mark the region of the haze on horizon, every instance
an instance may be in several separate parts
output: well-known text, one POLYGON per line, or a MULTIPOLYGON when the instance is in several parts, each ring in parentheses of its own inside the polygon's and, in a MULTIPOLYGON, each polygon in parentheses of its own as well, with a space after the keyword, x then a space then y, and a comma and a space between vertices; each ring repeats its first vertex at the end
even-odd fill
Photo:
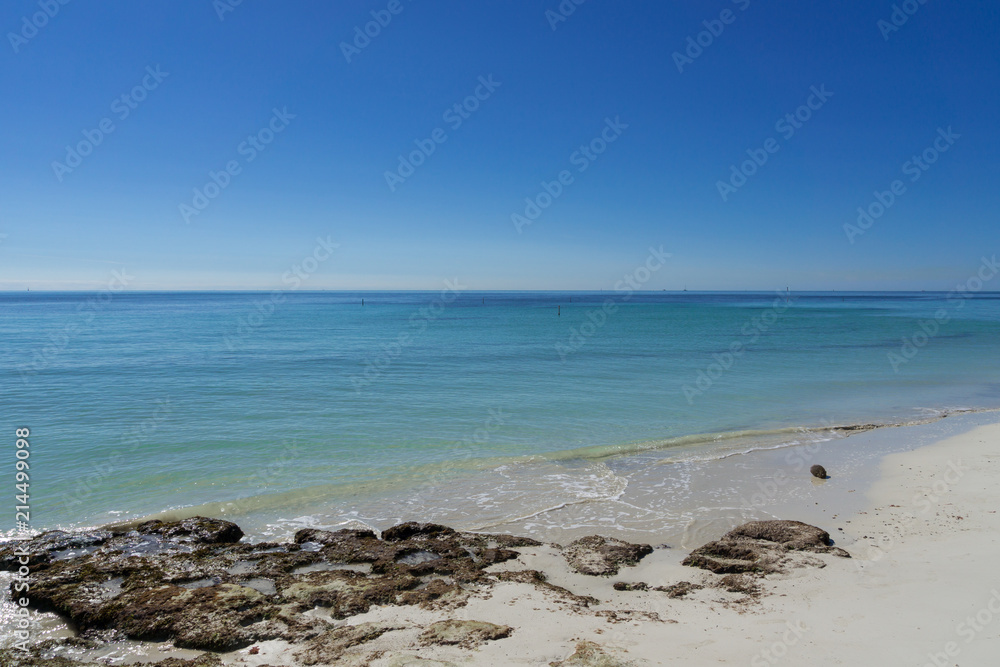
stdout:
POLYGON ((210 0, 105 5, 11 0, 0 11, 5 40, 0 82, 9 95, 0 110, 4 140, 0 171, 0 290, 93 290, 124 274, 129 290, 290 289, 285 274, 315 264, 295 289, 441 289, 445 280, 458 280, 470 290, 610 290, 658 248, 672 257, 642 288, 652 290, 952 290, 997 255, 1000 169, 1000 5, 989 3, 862 2, 801 4, 730 0, 692 4, 555 0, 539 3, 386 0, 257 4, 210 0))

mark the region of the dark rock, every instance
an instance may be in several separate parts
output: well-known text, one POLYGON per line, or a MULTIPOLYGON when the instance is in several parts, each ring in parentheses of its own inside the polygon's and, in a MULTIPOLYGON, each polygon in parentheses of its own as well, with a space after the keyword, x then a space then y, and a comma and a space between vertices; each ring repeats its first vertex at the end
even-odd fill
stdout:
POLYGON ((389 528, 382 532, 382 539, 386 541, 397 541, 409 539, 416 537, 433 537, 449 535, 453 535, 457 532, 452 528, 437 524, 429 523, 406 522, 389 528))
MULTIPOLYGON (((30 651, 26 652, 19 649, 0 649, 0 664, 4 667, 106 667, 106 663, 102 662, 81 661, 62 657, 49 655, 50 651, 39 651, 37 647, 32 647, 30 651)), ((159 667, 222 667, 223 664, 219 656, 211 654, 206 654, 190 660, 175 658, 168 658, 155 663, 159 667)))
POLYGON ((144 522, 136 527, 137 533, 145 535, 158 535, 181 543, 188 542, 200 544, 238 543, 243 536, 243 531, 236 524, 222 520, 199 517, 193 517, 179 521, 167 522, 156 520, 144 522))
MULTIPOLYGON (((252 544, 239 542, 243 532, 232 522, 197 518, 174 522, 150 521, 131 529, 73 534, 52 531, 22 543, 0 546, 0 568, 15 571, 21 566, 12 555, 16 547, 35 555, 30 565, 32 608, 61 613, 88 637, 121 635, 134 639, 174 642, 178 647, 212 651, 233 651, 260 641, 281 639, 292 642, 314 638, 330 630, 327 623, 304 613, 318 606, 329 608, 332 618, 345 619, 382 605, 419 605, 436 610, 463 606, 475 588, 491 587, 501 576, 485 571, 491 566, 520 556, 510 545, 539 543, 526 538, 465 533, 433 524, 404 524, 388 531, 389 542, 366 530, 298 531, 293 542, 252 544), (72 547, 82 551, 72 558, 65 555, 72 547)), ((346 638, 338 635, 325 638, 331 646, 346 638)), ((564 591, 541 580, 537 585, 564 591)), ((580 597, 580 605, 596 600, 580 597)))
POLYGON ((810 468, 810 473, 815 477, 822 479, 826 479, 828 476, 826 471, 824 467, 818 464, 814 465, 810 468))
POLYGON ((495 543, 498 547, 507 548, 513 548, 541 546, 542 543, 537 540, 527 537, 503 534, 495 534, 489 536, 491 542, 495 543))
POLYGON ((43 533, 30 540, 27 545, 21 542, 12 542, 0 545, 0 570, 15 571, 21 565, 20 558, 13 555, 20 546, 26 546, 30 554, 27 558, 29 567, 51 561, 84 555, 96 550, 111 538, 112 534, 108 531, 100 530, 83 533, 72 533, 56 530, 43 533))
POLYGON ((699 590, 705 587, 701 584, 697 584, 685 581, 684 581, 665 587, 657 587, 652 590, 666 593, 671 598, 676 598, 683 597, 695 590, 699 590))
POLYGON ((755 572, 764 574, 783 570, 791 552, 803 552, 828 553, 843 557, 850 557, 846 551, 833 546, 829 534, 821 529, 798 521, 772 520, 749 522, 729 532, 721 539, 696 548, 681 564, 707 569, 717 574, 755 572))
POLYGON ((714 585, 729 592, 740 593, 753 597, 758 597, 761 593, 761 588, 757 581, 752 576, 744 574, 730 574, 723 577, 714 585))
POLYGON ((321 544, 334 544, 346 540, 359 540, 370 539, 375 540, 377 537, 374 531, 365 529, 344 529, 336 531, 329 531, 313 529, 303 529, 296 532, 293 539, 295 543, 300 544, 307 542, 313 542, 321 544))
POLYGON ((797 521, 783 520, 765 520, 748 522, 732 530, 725 535, 723 539, 734 539, 745 538, 753 540, 761 540, 780 544, 790 550, 813 550, 823 552, 829 551, 832 540, 827 532, 817 527, 797 521))
POLYGON ((579 573, 596 576, 608 576, 617 574, 621 566, 633 566, 654 550, 647 544, 636 545, 614 538, 599 536, 588 536, 572 542, 564 549, 563 554, 570 566, 579 573))
POLYGON ((612 585, 615 591, 645 591, 649 590, 648 584, 641 582, 630 583, 624 582, 617 582, 612 585))

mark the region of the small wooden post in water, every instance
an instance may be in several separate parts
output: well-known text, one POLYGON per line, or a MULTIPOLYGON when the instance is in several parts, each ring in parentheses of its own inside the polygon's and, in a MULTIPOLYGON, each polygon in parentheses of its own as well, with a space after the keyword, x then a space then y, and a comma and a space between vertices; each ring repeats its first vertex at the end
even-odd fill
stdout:
POLYGON ((561 316, 561 306, 557 306, 557 316, 561 316))

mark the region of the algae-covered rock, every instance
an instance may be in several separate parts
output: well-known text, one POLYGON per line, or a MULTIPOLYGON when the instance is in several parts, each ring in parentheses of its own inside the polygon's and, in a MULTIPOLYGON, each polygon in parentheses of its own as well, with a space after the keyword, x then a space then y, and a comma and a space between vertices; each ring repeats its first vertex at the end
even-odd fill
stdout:
POLYGON ((431 523, 406 522, 389 528, 382 532, 382 539, 386 541, 396 541, 410 539, 414 537, 423 537, 449 535, 453 535, 457 532, 449 527, 431 523))
POLYGON ((504 625, 499 625, 483 621, 448 619, 431 624, 421 635, 421 639, 425 644, 458 645, 468 649, 488 641, 492 641, 508 637, 513 631, 512 627, 504 625))
POLYGON ((182 543, 189 542, 203 544, 236 543, 244 536, 242 529, 234 523, 222 520, 199 517, 193 517, 179 521, 167 522, 155 520, 142 523, 135 528, 138 533, 148 535, 158 535, 182 543))
POLYGON ((577 644, 574 653, 564 660, 548 663, 552 667, 629 667, 630 663, 619 660, 611 656, 599 645, 590 641, 584 641, 577 644))
POLYGON ((465 533, 433 524, 403 524, 387 531, 391 540, 380 539, 369 530, 299 531, 293 543, 241 543, 242 530, 230 522, 199 517, 172 522, 154 521, 84 533, 49 532, 22 543, 0 547, 0 568, 15 571, 20 567, 14 548, 35 554, 30 563, 31 607, 64 615, 84 634, 116 632, 133 639, 174 642, 178 647, 212 651, 228 651, 276 638, 296 643, 326 633, 330 620, 347 619, 381 605, 419 605, 437 610, 463 606, 472 593, 499 580, 486 569, 520 555, 507 546, 538 543, 524 538, 465 533))
POLYGON ((614 538, 599 536, 588 536, 570 543, 565 549, 563 554, 570 566, 579 573, 596 576, 607 576, 617 574, 621 566, 633 566, 654 550, 648 544, 633 544, 614 538))
POLYGON ((829 534, 821 529, 798 521, 772 520, 748 522, 730 531, 719 540, 708 543, 696 549, 684 560, 683 564, 709 570, 717 574, 729 574, 753 572, 763 574, 782 571, 789 558, 790 552, 802 552, 827 553, 843 557, 850 557, 848 552, 833 546, 829 534))
POLYGON ((331 629, 309 640, 304 649, 295 655, 296 659, 304 665, 331 664, 336 664, 346 650, 376 639, 385 633, 400 628, 389 624, 367 622, 356 625, 350 625, 331 629))

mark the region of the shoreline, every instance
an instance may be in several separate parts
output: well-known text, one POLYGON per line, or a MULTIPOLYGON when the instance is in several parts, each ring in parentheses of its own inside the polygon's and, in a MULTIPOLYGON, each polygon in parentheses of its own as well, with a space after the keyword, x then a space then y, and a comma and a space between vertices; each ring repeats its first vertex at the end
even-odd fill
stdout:
POLYGON ((357 484, 349 495, 354 511, 340 510, 341 498, 326 488, 309 488, 165 510, 98 525, 55 526, 51 529, 92 530, 105 526, 128 527, 153 519, 172 521, 197 516, 211 516, 238 522, 251 542, 287 539, 300 528, 365 528, 377 531, 410 520, 438 522, 467 531, 517 533, 548 541, 567 541, 596 530, 615 531, 627 539, 677 541, 688 531, 696 541, 719 523, 710 515, 722 512, 729 516, 738 505, 778 515, 775 510, 792 499, 785 492, 761 494, 761 487, 786 486, 793 478, 809 481, 803 470, 831 453, 840 465, 841 449, 869 461, 873 458, 860 450, 870 445, 875 455, 897 451, 906 445, 882 442, 881 431, 929 426, 942 421, 1000 412, 1000 408, 950 408, 899 421, 846 423, 693 434, 664 440, 497 459, 463 460, 411 473, 427 480, 415 488, 411 479, 357 484), (593 520, 596 514, 612 515, 628 504, 642 509, 642 516, 627 517, 620 525, 603 525, 593 520), (670 497, 633 499, 634 490, 663 484, 668 479, 670 497), (479 505, 454 509, 456 497, 481 498, 479 505), (739 501, 722 508, 715 498, 722 492, 739 501), (772 469, 785 469, 785 475, 774 481, 772 469), (706 526, 679 526, 690 521, 706 522, 706 526), (657 531, 651 527, 666 525, 677 528, 657 531), (441 493, 428 480, 437 480, 441 493), (334 514, 325 509, 331 506, 338 508, 334 514))
MULTIPOLYGON (((379 606, 332 624, 347 630, 366 623, 397 627, 345 651, 335 664, 404 665, 414 658, 471 664, 538 664, 566 660, 570 655, 603 654, 613 664, 663 664, 663 645, 671 646, 671 660, 702 663, 718 661, 755 665, 799 664, 818 655, 834 656, 848 665, 875 662, 929 665, 936 654, 970 664, 988 664, 1000 644, 1000 596, 990 597, 1000 586, 990 575, 1000 555, 1000 528, 995 481, 1000 475, 1000 425, 993 419, 964 430, 958 419, 945 429, 908 430, 914 448, 879 456, 878 473, 867 492, 856 492, 861 509, 834 514, 832 504, 820 526, 852 554, 850 560, 823 554, 807 556, 814 561, 726 589, 719 576, 680 564, 688 549, 658 548, 610 578, 575 573, 567 564, 563 550, 546 544, 517 547, 517 558, 485 568, 493 577, 514 576, 470 595, 459 607, 379 606), (450 644, 426 644, 419 638, 423 626, 448 619, 484 621, 511 628, 510 637, 485 640, 467 648, 450 644), (689 593, 674 598, 652 588, 670 588, 682 581, 695 585, 689 593), (546 583, 522 579, 525 571, 544 572, 546 583), (614 583, 634 588, 616 591, 614 583), (601 602, 583 604, 588 597, 601 602)), ((222 656, 224 665, 291 665, 287 643, 272 639, 222 656)), ((131 646, 134 653, 148 649, 156 656, 192 657, 185 651, 165 654, 157 644, 131 646)), ((834 479, 845 474, 828 465, 834 479)))

